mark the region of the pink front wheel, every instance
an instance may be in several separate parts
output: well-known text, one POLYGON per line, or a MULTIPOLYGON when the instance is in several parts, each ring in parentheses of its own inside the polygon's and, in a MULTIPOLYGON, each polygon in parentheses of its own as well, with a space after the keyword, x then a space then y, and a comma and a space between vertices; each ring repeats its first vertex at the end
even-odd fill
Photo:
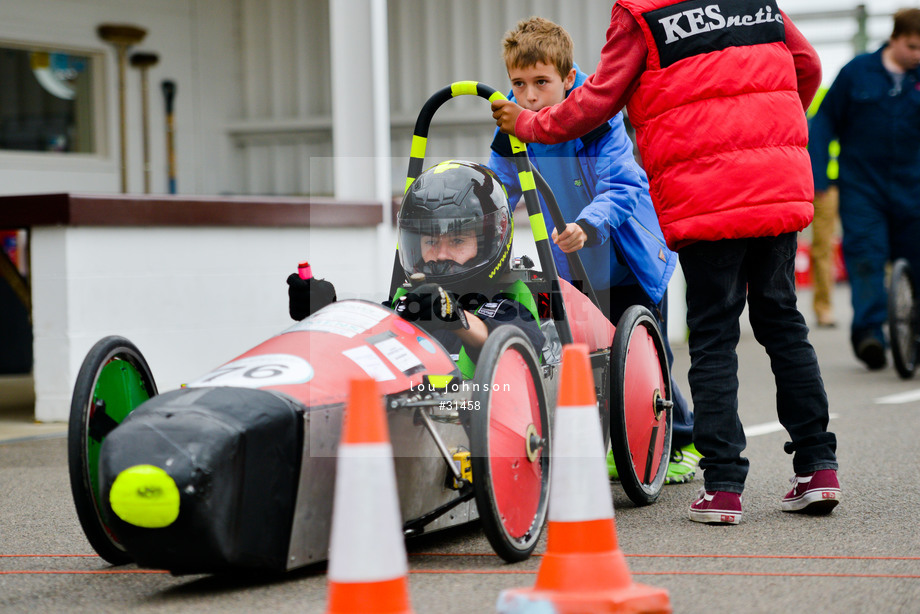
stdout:
POLYGON ((484 531, 496 553, 509 562, 521 561, 529 557, 535 547, 544 526, 548 506, 550 449, 549 420, 545 393, 537 358, 530 342, 516 327, 507 325, 496 328, 489 336, 479 358, 469 407, 473 484, 478 511, 484 531))

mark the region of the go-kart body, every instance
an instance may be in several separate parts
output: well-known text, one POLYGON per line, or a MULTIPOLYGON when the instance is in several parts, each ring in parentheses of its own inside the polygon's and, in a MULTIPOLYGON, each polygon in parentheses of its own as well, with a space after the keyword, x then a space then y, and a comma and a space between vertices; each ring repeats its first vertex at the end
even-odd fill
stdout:
MULTIPOLYGON (((436 339, 381 305, 355 299, 334 303, 178 390, 154 396, 140 405, 106 436, 100 452, 99 487, 101 508, 119 542, 137 564, 184 573, 214 572, 249 567, 285 570, 324 560, 327 556, 337 449, 349 380, 371 375, 385 399, 402 515, 408 535, 432 531, 476 520, 479 516, 474 498, 458 488, 441 446, 453 456, 471 449, 469 427, 473 412, 481 411, 472 395, 489 384, 460 379, 456 364, 436 339), (181 515, 173 525, 154 529, 136 526, 119 518, 105 496, 123 470, 139 465, 166 467, 182 494, 181 515), (445 376, 453 385, 434 388, 438 376, 445 376)), ((613 327, 582 294, 563 281, 566 294, 585 311, 574 328, 580 341, 596 345, 605 334, 612 336, 613 327)), ((540 369, 548 413, 552 414, 558 373, 558 358, 540 369)), ((525 455, 524 445, 501 453, 508 465, 525 455)), ((507 388, 509 400, 517 396, 514 382, 494 382, 491 387, 507 388)), ((543 479, 530 476, 536 489, 543 479)))

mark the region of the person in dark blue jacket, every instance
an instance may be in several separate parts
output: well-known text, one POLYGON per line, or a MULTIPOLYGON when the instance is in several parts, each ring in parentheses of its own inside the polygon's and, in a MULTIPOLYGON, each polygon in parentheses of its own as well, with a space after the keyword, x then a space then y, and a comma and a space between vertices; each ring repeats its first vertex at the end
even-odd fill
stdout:
POLYGON ((871 369, 881 369, 887 364, 883 324, 887 318, 886 262, 901 257, 908 258, 916 277, 920 270, 920 67, 920 9, 902 9, 895 13, 893 32, 888 42, 875 52, 858 56, 845 65, 831 86, 810 124, 809 145, 817 197, 828 189, 828 143, 837 136, 840 143, 838 184, 843 253, 850 282, 852 307, 851 342, 855 355, 871 369))
MULTIPOLYGON (((551 234, 554 259, 560 277, 573 281, 565 253, 578 251, 604 314, 615 324, 631 304, 645 305, 657 317, 664 336, 669 366, 674 358, 667 337, 667 288, 678 259, 667 247, 649 194, 646 174, 634 159, 632 145, 624 126, 622 113, 580 138, 557 145, 528 144, 530 160, 551 188, 567 223, 565 231, 557 234, 541 196, 547 233, 551 234)), ((561 102, 569 92, 587 79, 573 61, 573 42, 564 28, 543 18, 535 17, 520 22, 503 39, 503 55, 513 89, 509 98, 534 111, 561 102)), ((692 481, 700 457, 692 443, 693 414, 672 376, 674 402, 672 454, 667 483, 692 481)), ((507 136, 496 131, 489 164, 507 188, 512 209, 522 195, 507 136)), ((612 478, 617 474, 612 458, 607 458, 612 478)))

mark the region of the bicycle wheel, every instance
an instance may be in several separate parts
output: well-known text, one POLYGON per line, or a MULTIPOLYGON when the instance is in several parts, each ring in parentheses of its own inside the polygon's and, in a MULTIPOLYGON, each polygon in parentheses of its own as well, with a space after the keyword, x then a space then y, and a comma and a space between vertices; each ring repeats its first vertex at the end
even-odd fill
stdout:
POLYGON ((506 325, 496 328, 489 336, 482 350, 472 382, 470 440, 474 494, 484 532, 496 553, 508 562, 522 561, 529 557, 535 547, 544 526, 548 507, 550 450, 549 419, 544 388, 536 355, 528 339, 515 327, 506 325))
POLYGON ((102 512, 99 484, 99 456, 103 441, 137 406, 157 394, 156 385, 146 360, 132 342, 120 336, 108 336, 96 343, 87 354, 77 375, 70 411, 68 434, 68 460, 71 488, 79 521, 88 540, 100 557, 114 565, 129 563, 133 560, 112 532, 102 512))
POLYGON ((610 404, 611 446, 622 486, 631 500, 638 505, 648 505, 658 499, 666 477, 672 436, 672 397, 669 373, 663 340, 655 318, 645 307, 634 305, 625 312, 617 324, 611 356, 611 400, 610 404))
POLYGON ((911 268, 907 260, 898 258, 892 267, 888 298, 888 311, 889 337, 894 365, 900 377, 904 379, 912 378, 916 369, 918 346, 918 336, 919 332, 916 293, 911 268))

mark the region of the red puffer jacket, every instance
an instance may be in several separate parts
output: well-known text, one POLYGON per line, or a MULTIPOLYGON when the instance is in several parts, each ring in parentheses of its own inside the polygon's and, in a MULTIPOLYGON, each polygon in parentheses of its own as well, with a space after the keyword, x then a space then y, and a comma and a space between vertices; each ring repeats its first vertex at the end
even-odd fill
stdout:
POLYGON ((813 219, 813 183, 807 146, 807 124, 799 96, 793 56, 784 43, 785 28, 775 0, 692 0, 676 3, 672 0, 619 0, 619 4, 631 12, 643 31, 649 50, 646 69, 627 107, 651 184, 651 193, 665 237, 673 250, 698 240, 771 236, 803 229, 813 219))

